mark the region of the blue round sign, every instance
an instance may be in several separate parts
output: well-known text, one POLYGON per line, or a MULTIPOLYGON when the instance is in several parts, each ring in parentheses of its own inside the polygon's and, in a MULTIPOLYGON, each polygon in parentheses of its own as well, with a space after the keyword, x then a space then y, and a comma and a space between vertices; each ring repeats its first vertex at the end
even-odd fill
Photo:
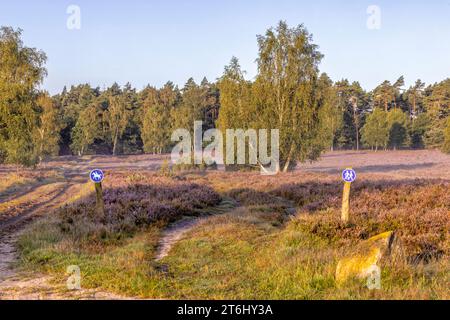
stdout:
POLYGON ((90 172, 90 178, 92 182, 97 183, 98 183, 102 182, 104 178, 104 174, 102 170, 98 169, 95 169, 90 172))
POLYGON ((354 182, 356 179, 356 174, 355 170, 351 169, 344 169, 342 173, 342 179, 346 182, 354 182))

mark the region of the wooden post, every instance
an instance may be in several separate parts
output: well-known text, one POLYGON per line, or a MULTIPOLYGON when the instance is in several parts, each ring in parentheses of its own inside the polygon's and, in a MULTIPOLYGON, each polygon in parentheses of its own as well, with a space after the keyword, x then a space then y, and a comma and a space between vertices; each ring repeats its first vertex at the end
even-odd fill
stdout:
POLYGON ((99 183, 95 183, 96 199, 96 210, 97 214, 101 217, 103 217, 105 216, 104 207, 104 202, 102 188, 102 184, 100 181, 99 183))
POLYGON ((342 205, 342 209, 341 218, 342 222, 347 223, 349 220, 349 212, 350 200, 350 196, 351 182, 344 182, 344 187, 342 205))
MULTIPOLYGON (((349 219, 350 197, 351 185, 352 182, 346 181, 344 180, 343 196, 342 200, 342 204, 341 221, 345 223, 348 223, 349 219)), ((345 170, 352 170, 352 168, 348 168, 345 170)))

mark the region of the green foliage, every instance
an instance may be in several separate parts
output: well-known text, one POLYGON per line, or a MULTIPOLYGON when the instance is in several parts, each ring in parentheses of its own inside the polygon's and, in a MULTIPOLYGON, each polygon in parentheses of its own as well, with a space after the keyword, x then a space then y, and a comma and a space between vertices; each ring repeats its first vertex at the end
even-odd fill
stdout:
POLYGON ((423 112, 423 98, 424 94, 423 90, 425 86, 425 82, 424 84, 420 79, 404 93, 405 97, 408 102, 409 106, 409 111, 410 113, 413 117, 418 115, 423 112))
POLYGON ((425 143, 428 148, 442 148, 445 139, 444 136, 444 130, 446 126, 446 119, 450 114, 450 79, 447 79, 429 88, 429 94, 424 99, 425 106, 431 123, 429 129, 425 135, 425 143))
POLYGON ((429 130, 430 124, 430 120, 427 113, 421 113, 412 121, 410 133, 411 141, 411 147, 416 148, 423 148, 425 145, 424 138, 424 134, 429 130))
POLYGON ((0 162, 12 163, 26 165, 35 165, 39 159, 39 155, 33 140, 33 135, 39 124, 39 116, 36 105, 37 88, 42 82, 46 74, 45 64, 46 56, 43 52, 24 46, 21 39, 22 31, 6 27, 0 27, 0 162))
POLYGON ((374 89, 372 93, 374 105, 376 107, 383 108, 385 112, 389 111, 392 108, 397 108, 401 98, 400 89, 404 84, 404 77, 402 76, 393 84, 387 80, 374 89))
POLYGON ((446 127, 444 130, 444 142, 442 147, 442 151, 450 154, 450 117, 448 117, 447 120, 446 127))
POLYGON ((203 117, 203 111, 205 104, 203 88, 197 85, 193 79, 194 78, 190 78, 185 85, 182 91, 182 99, 179 105, 171 110, 173 122, 172 125, 172 129, 186 129, 190 131, 193 136, 194 124, 195 121, 202 121, 203 117))
POLYGON ((71 148, 73 152, 81 156, 87 151, 90 145, 94 143, 95 138, 98 137, 99 127, 97 111, 95 106, 90 106, 80 112, 78 119, 75 126, 72 131, 72 141, 71 148))
POLYGON ((144 116, 143 124, 142 129, 142 139, 144 143, 144 151, 147 153, 160 153, 168 151, 168 147, 170 146, 170 133, 168 129, 170 127, 171 119, 169 109, 162 105, 158 104, 147 108, 147 110, 144 116))
POLYGON ((366 123, 362 130, 362 139, 364 144, 376 150, 380 147, 386 148, 388 144, 389 140, 389 126, 387 118, 387 113, 380 108, 376 108, 371 114, 367 116, 366 123))
POLYGON ((367 93, 362 88, 358 82, 354 82, 350 84, 348 80, 344 79, 335 83, 335 89, 337 92, 337 99, 339 108, 342 110, 343 114, 342 125, 336 134, 335 139, 339 147, 359 149, 359 144, 360 128, 364 125, 365 115, 368 111, 369 106, 367 102, 367 93))
POLYGON ((224 135, 224 146, 232 141, 228 141, 225 133, 227 129, 241 129, 256 128, 255 122, 255 104, 253 103, 252 90, 252 83, 244 79, 245 72, 241 70, 238 59, 234 56, 225 68, 224 73, 219 80, 217 85, 220 91, 220 110, 216 125, 224 135))
POLYGON ((129 108, 125 95, 116 96, 110 97, 108 110, 106 112, 106 117, 109 129, 111 140, 113 144, 113 155, 116 155, 118 142, 122 137, 130 121, 131 116, 129 108))
POLYGON ((165 84, 165 86, 159 90, 152 88, 148 90, 142 104, 144 110, 143 120, 141 126, 141 136, 144 146, 144 152, 149 153, 157 153, 168 152, 171 145, 171 132, 173 120, 171 112, 180 102, 180 94, 177 87, 176 87, 170 82, 165 84))
POLYGON ((61 153, 66 153, 70 152, 70 146, 73 142, 72 137, 74 128, 79 118, 80 112, 99 99, 100 93, 98 88, 91 88, 89 84, 82 84, 84 85, 72 86, 68 91, 64 86, 62 93, 53 97, 53 99, 60 109, 62 119, 61 128, 62 126, 61 135, 61 147, 62 145, 61 153))
POLYGON ((256 105, 256 118, 257 127, 271 129, 280 129, 280 162, 283 167, 283 171, 287 171, 291 165, 297 161, 315 160, 323 149, 322 145, 314 144, 320 129, 319 112, 321 106, 318 98, 319 92, 317 85, 318 73, 318 66, 323 56, 318 50, 318 46, 312 42, 312 37, 306 28, 302 25, 290 29, 286 23, 281 21, 275 29, 269 29, 264 36, 258 36, 259 56, 257 60, 258 64, 258 73, 254 86, 254 97, 256 105))
POLYGON ((329 148, 334 149, 335 139, 337 132, 342 128, 343 122, 343 112, 339 105, 339 99, 336 87, 334 87, 332 81, 326 74, 322 74, 318 81, 319 93, 319 104, 322 106, 319 112, 320 128, 319 133, 317 136, 317 144, 323 144, 323 148, 329 148))
POLYGON ((241 70, 238 59, 234 56, 231 60, 229 65, 225 67, 224 73, 218 82, 218 87, 220 91, 220 113, 216 125, 224 133, 226 129, 237 128, 248 129, 253 120, 252 116, 252 112, 255 112, 252 100, 252 84, 244 79, 245 72, 241 70))
POLYGON ((407 115, 399 109, 393 109, 388 112, 387 117, 387 121, 389 129, 389 144, 392 148, 396 149, 406 145, 408 138, 408 129, 409 121, 407 115))
POLYGON ((59 147, 61 124, 60 115, 59 110, 54 101, 46 92, 45 94, 40 96, 37 100, 37 105, 40 109, 38 122, 38 126, 35 128, 34 137, 34 145, 41 161, 44 156, 54 156, 59 154, 59 147))
POLYGON ((35 165, 45 157, 58 154, 111 153, 168 153, 173 144, 170 140, 173 129, 184 128, 192 133, 194 121, 203 121, 203 131, 217 127, 225 133, 225 129, 280 129, 280 151, 281 169, 287 170, 298 162, 316 159, 323 150, 336 147, 359 149, 361 134, 364 145, 375 148, 423 147, 447 149, 446 120, 450 114, 450 79, 426 87, 420 79, 405 91, 403 76, 392 83, 387 80, 368 93, 358 83, 344 79, 333 84, 326 74, 319 75, 318 67, 322 56, 307 29, 302 25, 290 29, 285 22, 280 22, 276 28, 271 28, 258 37, 258 72, 254 81, 247 81, 237 59, 233 58, 217 82, 211 83, 205 78, 198 85, 191 77, 180 91, 171 81, 159 89, 149 86, 138 92, 128 83, 122 87, 116 83, 104 90, 85 84, 64 88, 62 92, 52 97, 37 89, 46 75, 44 52, 24 46, 21 37, 21 31, 6 27, 0 28, 0 163, 35 165), (385 120, 371 114, 376 109, 387 111, 385 120))
POLYGON ((433 119, 435 120, 431 120, 431 124, 428 131, 425 134, 424 140, 425 142, 426 147, 432 149, 437 148, 441 148, 444 142, 444 136, 443 132, 445 127, 445 119, 433 119))
MULTIPOLYGON (((322 57, 306 28, 302 25, 290 29, 285 22, 280 22, 276 28, 267 30, 266 34, 258 36, 259 56, 257 60, 258 64, 258 74, 254 83, 246 81, 237 59, 233 58, 219 82, 221 108, 217 125, 220 129, 244 129, 251 128, 280 129, 280 161, 285 171, 298 161, 317 158, 324 147, 324 143, 316 143, 323 127, 320 122, 319 115, 321 108, 332 108, 326 105, 331 100, 325 84, 322 93, 318 85, 318 65, 322 57)), ((326 122, 324 114, 321 118, 326 122)))

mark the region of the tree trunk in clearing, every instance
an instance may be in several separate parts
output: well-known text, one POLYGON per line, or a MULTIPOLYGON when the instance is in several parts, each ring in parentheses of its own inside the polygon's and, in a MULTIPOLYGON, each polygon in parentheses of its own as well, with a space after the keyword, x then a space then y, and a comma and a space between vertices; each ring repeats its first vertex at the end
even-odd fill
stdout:
POLYGON ((116 150, 118 139, 118 135, 117 130, 114 138, 113 147, 113 156, 117 155, 116 154, 116 150))
POLYGON ((285 173, 288 172, 290 163, 290 159, 288 159, 285 164, 283 168, 283 172, 285 173))
POLYGON ((356 148, 358 152, 359 150, 359 130, 360 129, 356 128, 356 148))
POLYGON ((294 145, 292 144, 287 158, 285 164, 283 168, 283 172, 288 172, 290 163, 292 159, 292 155, 294 147, 294 145))
POLYGON ((41 140, 39 150, 39 154, 38 159, 39 157, 39 162, 42 162, 43 158, 44 139, 44 137, 45 133, 43 129, 39 130, 39 131, 41 138, 41 140))

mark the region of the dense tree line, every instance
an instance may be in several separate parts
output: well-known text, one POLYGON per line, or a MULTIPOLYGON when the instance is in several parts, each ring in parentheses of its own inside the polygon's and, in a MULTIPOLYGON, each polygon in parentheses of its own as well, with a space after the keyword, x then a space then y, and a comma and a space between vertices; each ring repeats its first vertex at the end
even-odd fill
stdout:
POLYGON ((198 85, 191 77, 181 89, 169 81, 161 89, 149 85, 139 92, 128 83, 122 86, 115 83, 111 87, 102 89, 85 84, 64 88, 60 94, 53 96, 38 89, 46 75, 44 52, 24 46, 21 37, 21 31, 6 27, 0 28, 0 163, 33 165, 52 155, 159 153, 169 152, 174 144, 171 140, 171 133, 178 128, 193 130, 194 121, 202 120, 204 130, 216 127, 223 130, 230 128, 280 129, 280 170, 287 170, 297 162, 316 159, 325 149, 361 149, 438 148, 450 153, 450 78, 428 86, 420 80, 406 89, 403 76, 392 83, 387 80, 368 93, 358 83, 344 79, 334 83, 326 74, 318 72, 322 56, 306 28, 302 25, 291 29, 283 21, 275 28, 271 28, 263 35, 258 36, 258 73, 252 81, 245 78, 245 71, 241 69, 238 59, 233 57, 222 76, 212 83, 205 79, 198 85))

